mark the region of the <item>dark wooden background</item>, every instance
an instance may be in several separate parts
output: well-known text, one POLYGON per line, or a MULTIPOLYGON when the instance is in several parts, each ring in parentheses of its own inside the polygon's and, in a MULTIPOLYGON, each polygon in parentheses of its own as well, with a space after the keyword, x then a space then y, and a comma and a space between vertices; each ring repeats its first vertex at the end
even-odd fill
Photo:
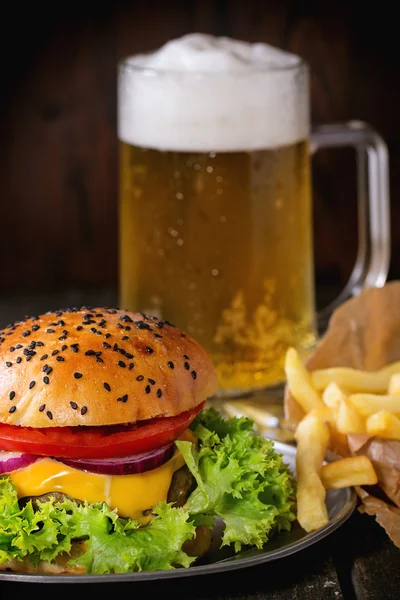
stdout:
MULTIPOLYGON (((314 122, 341 121, 351 119, 364 119, 380 132, 387 142, 390 153, 392 210, 392 260, 390 277, 400 277, 400 238, 396 235, 400 220, 400 207, 397 199, 400 189, 400 60, 398 46, 398 22, 388 1, 367 8, 369 3, 353 0, 347 2, 308 0, 174 0, 168 1, 144 0, 131 2, 57 3, 43 9, 43 3, 9 8, 10 14, 3 14, 0 39, 2 71, 0 169, 1 228, 0 243, 0 279, 2 296, 79 289, 116 289, 118 276, 117 235, 117 205, 118 183, 116 125, 116 70, 118 60, 125 55, 157 47, 170 38, 197 31, 271 43, 302 55, 310 64, 312 76, 312 114, 314 122)), ((357 243, 356 222, 354 158, 350 149, 320 153, 314 160, 314 209, 317 282, 344 283, 352 268, 357 243)))

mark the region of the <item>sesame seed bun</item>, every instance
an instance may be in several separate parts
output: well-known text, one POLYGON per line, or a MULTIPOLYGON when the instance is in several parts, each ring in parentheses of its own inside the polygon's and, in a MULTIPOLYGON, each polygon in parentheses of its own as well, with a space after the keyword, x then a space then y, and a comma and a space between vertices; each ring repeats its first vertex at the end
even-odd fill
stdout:
POLYGON ((107 308, 83 308, 51 312, 16 323, 0 331, 0 422, 15 425, 38 428, 62 426, 98 426, 131 423, 162 416, 174 416, 197 406, 216 392, 217 378, 211 359, 195 340, 166 321, 142 314, 107 308))

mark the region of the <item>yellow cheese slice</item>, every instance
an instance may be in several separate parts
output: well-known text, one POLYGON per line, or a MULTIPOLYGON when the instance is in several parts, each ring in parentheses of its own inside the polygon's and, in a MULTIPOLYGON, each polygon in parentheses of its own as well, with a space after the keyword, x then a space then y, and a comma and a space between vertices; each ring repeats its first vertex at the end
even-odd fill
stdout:
POLYGON ((52 492, 62 492, 75 499, 86 500, 90 503, 105 501, 113 509, 117 509, 119 516, 133 518, 145 525, 151 518, 143 516, 143 512, 156 505, 158 501, 166 501, 173 473, 185 464, 184 460, 177 448, 174 454, 164 465, 146 472, 130 475, 100 475, 73 468, 51 458, 43 458, 28 466, 12 472, 9 476, 17 489, 18 497, 37 496, 52 492))

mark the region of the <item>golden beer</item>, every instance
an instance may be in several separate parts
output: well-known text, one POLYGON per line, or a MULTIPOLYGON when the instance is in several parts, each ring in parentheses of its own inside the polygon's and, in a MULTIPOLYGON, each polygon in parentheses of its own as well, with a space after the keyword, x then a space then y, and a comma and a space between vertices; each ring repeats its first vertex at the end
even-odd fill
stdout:
MULTIPOLYGON (((147 79, 144 86, 139 81, 140 73, 134 70, 129 77, 123 73, 120 106, 120 208, 119 213, 120 303, 123 307, 156 315, 187 331, 210 353, 217 369, 221 394, 239 394, 279 384, 284 378, 283 363, 287 348, 292 345, 306 354, 315 343, 314 298, 308 118, 305 110, 279 122, 280 98, 269 93, 270 110, 261 104, 256 118, 246 126, 243 108, 254 96, 239 98, 237 112, 228 128, 224 122, 212 118, 236 101, 228 89, 234 81, 218 73, 202 84, 195 80, 172 87, 170 77, 147 79), (159 96, 165 100, 159 111, 153 107, 159 96), (143 94, 143 103, 136 104, 143 94)), ((294 94, 282 97, 291 103, 287 111, 298 111, 304 102, 294 94)), ((278 74, 273 83, 285 90, 287 75, 278 74)), ((264 84, 257 73, 253 93, 264 84)), ((247 88, 241 87, 238 93, 247 94, 247 88)))

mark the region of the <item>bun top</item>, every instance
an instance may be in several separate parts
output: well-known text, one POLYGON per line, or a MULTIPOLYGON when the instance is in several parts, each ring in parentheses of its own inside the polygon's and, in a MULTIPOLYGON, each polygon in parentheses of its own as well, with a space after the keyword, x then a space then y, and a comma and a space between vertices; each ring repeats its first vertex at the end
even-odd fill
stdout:
POLYGON ((74 309, 51 312, 18 322, 0 331, 0 422, 28 427, 85 426, 97 426, 130 423, 162 416, 174 416, 193 408, 215 393, 217 386, 216 372, 210 358, 195 340, 168 322, 148 315, 107 308, 74 309))

